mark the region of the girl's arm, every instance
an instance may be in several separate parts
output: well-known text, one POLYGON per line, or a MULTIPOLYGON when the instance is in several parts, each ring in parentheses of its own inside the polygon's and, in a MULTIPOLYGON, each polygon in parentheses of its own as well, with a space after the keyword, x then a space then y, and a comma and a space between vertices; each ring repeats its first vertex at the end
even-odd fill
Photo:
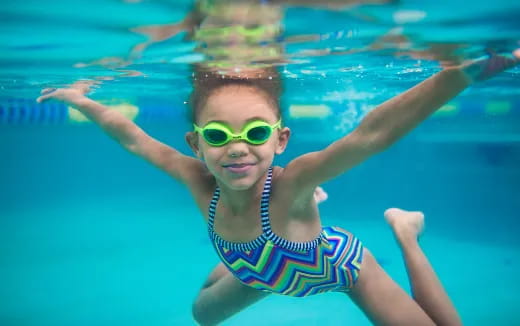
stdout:
POLYGON ((87 98, 84 94, 88 91, 91 84, 90 82, 77 82, 69 88, 57 89, 47 89, 42 91, 42 95, 37 100, 38 103, 49 99, 56 99, 74 107, 83 113, 89 119, 101 127, 101 129, 126 149, 132 153, 137 155, 150 162, 184 184, 190 185, 202 176, 205 169, 202 163, 198 160, 183 154, 174 149, 151 137, 135 124, 118 111, 111 110, 97 102, 87 98))
POLYGON ((516 50, 513 57, 495 56, 456 68, 446 69, 431 77, 405 92, 385 102, 367 114, 356 129, 323 150, 302 155, 289 163, 283 173, 296 190, 311 194, 315 187, 341 174, 375 154, 386 149, 414 128, 444 104, 457 95, 473 82, 486 79, 499 72, 518 64, 520 59, 520 50, 516 50))
POLYGON ((188 36, 192 38, 196 30, 205 18, 205 15, 197 6, 191 10, 183 20, 179 22, 173 22, 168 24, 154 25, 141 26, 130 29, 133 32, 147 36, 148 40, 134 46, 130 52, 130 57, 139 57, 150 45, 167 40, 182 32, 187 32, 188 36))

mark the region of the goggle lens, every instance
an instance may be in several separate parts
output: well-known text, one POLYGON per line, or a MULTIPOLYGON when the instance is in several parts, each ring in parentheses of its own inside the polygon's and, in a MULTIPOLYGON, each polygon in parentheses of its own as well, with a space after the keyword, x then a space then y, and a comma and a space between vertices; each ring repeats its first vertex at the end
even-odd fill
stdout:
POLYGON ((247 140, 251 142, 257 144, 265 142, 270 137, 271 133, 271 128, 268 126, 258 126, 251 129, 247 132, 247 140))
POLYGON ((208 141, 208 143, 215 145, 218 145, 226 143, 228 139, 228 135, 223 131, 218 129, 205 129, 203 133, 204 138, 208 141))

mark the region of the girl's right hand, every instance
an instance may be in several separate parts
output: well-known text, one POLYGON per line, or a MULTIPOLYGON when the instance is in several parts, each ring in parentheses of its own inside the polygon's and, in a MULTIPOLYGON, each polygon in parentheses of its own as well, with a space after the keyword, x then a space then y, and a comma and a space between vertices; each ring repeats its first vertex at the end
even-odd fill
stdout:
POLYGON ((49 99, 54 99, 68 103, 73 104, 80 99, 84 98, 86 93, 90 92, 92 84, 93 85, 97 83, 94 81, 78 81, 66 88, 46 88, 41 91, 41 96, 36 99, 37 102, 40 103, 45 101, 49 99))
POLYGON ((319 204, 324 201, 328 199, 328 195, 324 190, 322 187, 319 186, 315 189, 313 197, 317 204, 319 204))

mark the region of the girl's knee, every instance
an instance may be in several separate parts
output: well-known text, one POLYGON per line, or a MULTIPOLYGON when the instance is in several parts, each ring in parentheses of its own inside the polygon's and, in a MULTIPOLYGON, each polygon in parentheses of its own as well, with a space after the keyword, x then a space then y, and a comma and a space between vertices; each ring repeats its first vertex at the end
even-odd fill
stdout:
POLYGON ((192 304, 192 316, 195 321, 200 325, 202 325, 201 311, 197 301, 199 301, 196 299, 192 304))
POLYGON ((211 325, 216 324, 211 322, 211 320, 207 310, 204 306, 199 293, 199 295, 194 301, 192 305, 192 315, 193 319, 197 322, 198 325, 211 325))
POLYGON ((204 283, 202 287, 204 289, 209 287, 226 275, 230 273, 224 265, 223 263, 219 263, 212 271, 205 282, 204 283))
POLYGON ((224 315, 221 303, 222 303, 222 297, 217 293, 213 287, 208 289, 202 289, 192 304, 192 315, 194 320, 200 325, 215 325, 222 321, 224 315))

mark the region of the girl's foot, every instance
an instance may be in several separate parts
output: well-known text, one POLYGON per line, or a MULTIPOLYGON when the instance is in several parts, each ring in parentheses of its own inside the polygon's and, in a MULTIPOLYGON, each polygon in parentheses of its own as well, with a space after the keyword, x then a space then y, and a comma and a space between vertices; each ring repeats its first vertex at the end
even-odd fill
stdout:
POLYGON ((416 244, 419 236, 422 232, 424 228, 424 214, 419 211, 407 211, 397 208, 390 208, 385 211, 384 215, 387 222, 391 227, 398 242, 401 247, 411 244, 416 244))

